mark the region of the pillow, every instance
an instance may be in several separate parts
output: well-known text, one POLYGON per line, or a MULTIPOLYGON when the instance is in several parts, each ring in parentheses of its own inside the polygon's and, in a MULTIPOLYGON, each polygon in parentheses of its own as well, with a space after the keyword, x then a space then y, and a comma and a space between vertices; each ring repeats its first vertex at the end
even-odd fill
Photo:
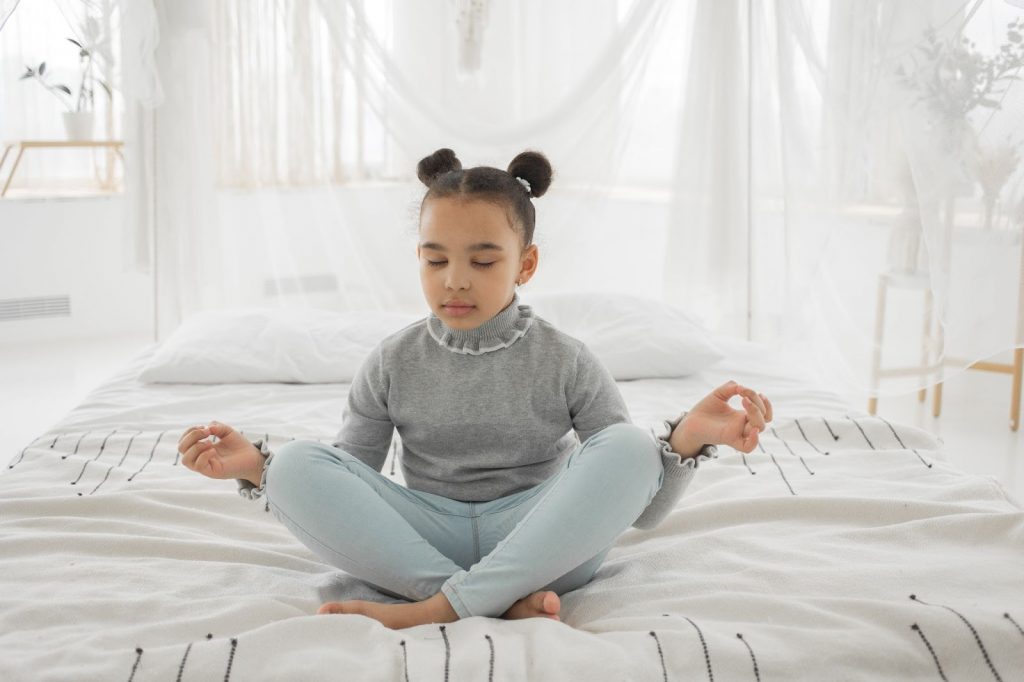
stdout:
POLYGON ((140 374, 140 380, 148 382, 216 384, 256 382, 339 383, 350 382, 364 359, 381 339, 424 317, 409 313, 366 311, 340 313, 326 310, 251 307, 201 312, 187 318, 157 350, 140 374))
POLYGON ((698 372, 720 361, 724 356, 700 321, 678 308, 654 299, 634 295, 597 292, 570 292, 522 296, 522 302, 531 305, 535 313, 563 332, 584 342, 609 370, 616 380, 683 377, 698 372))

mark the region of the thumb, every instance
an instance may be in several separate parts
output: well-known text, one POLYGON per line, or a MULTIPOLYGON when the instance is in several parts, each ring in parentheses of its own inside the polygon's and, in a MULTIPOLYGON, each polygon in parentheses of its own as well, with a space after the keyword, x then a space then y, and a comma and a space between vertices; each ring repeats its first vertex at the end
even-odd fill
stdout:
POLYGON ((212 421, 209 426, 209 429, 211 433, 219 438, 223 438, 231 432, 231 427, 216 421, 212 421))

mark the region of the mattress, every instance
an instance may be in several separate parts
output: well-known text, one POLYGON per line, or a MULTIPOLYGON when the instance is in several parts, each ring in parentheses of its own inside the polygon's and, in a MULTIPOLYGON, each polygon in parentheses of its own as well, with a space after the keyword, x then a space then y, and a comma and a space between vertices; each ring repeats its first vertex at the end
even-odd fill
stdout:
MULTIPOLYGON (((318 558, 272 517, 263 502, 241 499, 233 481, 208 479, 181 466, 175 444, 186 427, 216 419, 275 444, 294 438, 329 440, 337 433, 349 384, 145 384, 137 376, 158 345, 143 348, 52 427, 27 444, 4 443, 10 455, 0 477, 0 672, 1 680, 587 680, 1024 679, 1024 510, 993 478, 967 473, 949 465, 944 443, 916 427, 866 415, 814 381, 798 364, 755 343, 717 337, 726 359, 691 377, 618 382, 635 423, 648 428, 677 415, 730 378, 768 395, 776 418, 751 454, 720 446, 718 460, 704 462, 677 506, 658 528, 625 530, 590 583, 562 596, 561 622, 540 618, 511 621, 478 617, 393 631, 361 615, 315 615, 320 603, 348 599, 394 601, 318 558)), ((382 472, 401 481, 401 468, 389 459, 382 472)))

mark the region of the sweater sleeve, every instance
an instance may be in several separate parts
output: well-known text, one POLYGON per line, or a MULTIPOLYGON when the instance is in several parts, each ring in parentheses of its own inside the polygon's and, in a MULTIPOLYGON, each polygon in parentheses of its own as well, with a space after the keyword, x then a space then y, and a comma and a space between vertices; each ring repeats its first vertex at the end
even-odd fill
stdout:
POLYGON ((705 444, 699 453, 693 457, 683 458, 671 449, 669 439, 673 430, 686 416, 685 412, 673 420, 663 421, 658 432, 652 432, 660 454, 664 470, 664 475, 661 487, 646 508, 632 525, 636 528, 646 530, 656 527, 664 520, 673 509, 693 478, 700 463, 712 459, 717 459, 717 445, 705 444))
POLYGON ((627 407, 610 372, 584 343, 577 353, 573 378, 569 385, 567 396, 567 403, 574 428, 581 443, 608 426, 617 423, 632 423, 627 407))
POLYGON ((264 463, 259 486, 255 486, 249 481, 245 479, 235 479, 238 485, 238 492, 241 497, 251 500, 257 500, 265 494, 266 476, 269 464, 274 454, 267 446, 263 439, 253 442, 253 444, 264 458, 264 463))
POLYGON ((359 368, 353 378, 342 417, 342 426, 332 445, 351 454, 378 472, 382 470, 393 437, 394 425, 389 415, 388 406, 389 379, 384 366, 382 347, 379 343, 359 368))

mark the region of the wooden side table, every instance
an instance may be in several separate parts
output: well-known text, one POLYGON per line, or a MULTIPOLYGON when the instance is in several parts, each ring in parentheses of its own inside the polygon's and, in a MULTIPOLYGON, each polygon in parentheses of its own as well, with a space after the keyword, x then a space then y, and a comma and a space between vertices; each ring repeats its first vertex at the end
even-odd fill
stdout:
POLYGON ((26 149, 35 148, 111 148, 121 159, 124 164, 123 149, 123 141, 115 140, 84 140, 80 141, 68 140, 21 140, 6 145, 3 154, 0 158, 0 172, 12 150, 17 149, 17 153, 14 158, 13 163, 6 180, 0 193, 0 197, 5 196, 11 184, 16 171, 26 149))

